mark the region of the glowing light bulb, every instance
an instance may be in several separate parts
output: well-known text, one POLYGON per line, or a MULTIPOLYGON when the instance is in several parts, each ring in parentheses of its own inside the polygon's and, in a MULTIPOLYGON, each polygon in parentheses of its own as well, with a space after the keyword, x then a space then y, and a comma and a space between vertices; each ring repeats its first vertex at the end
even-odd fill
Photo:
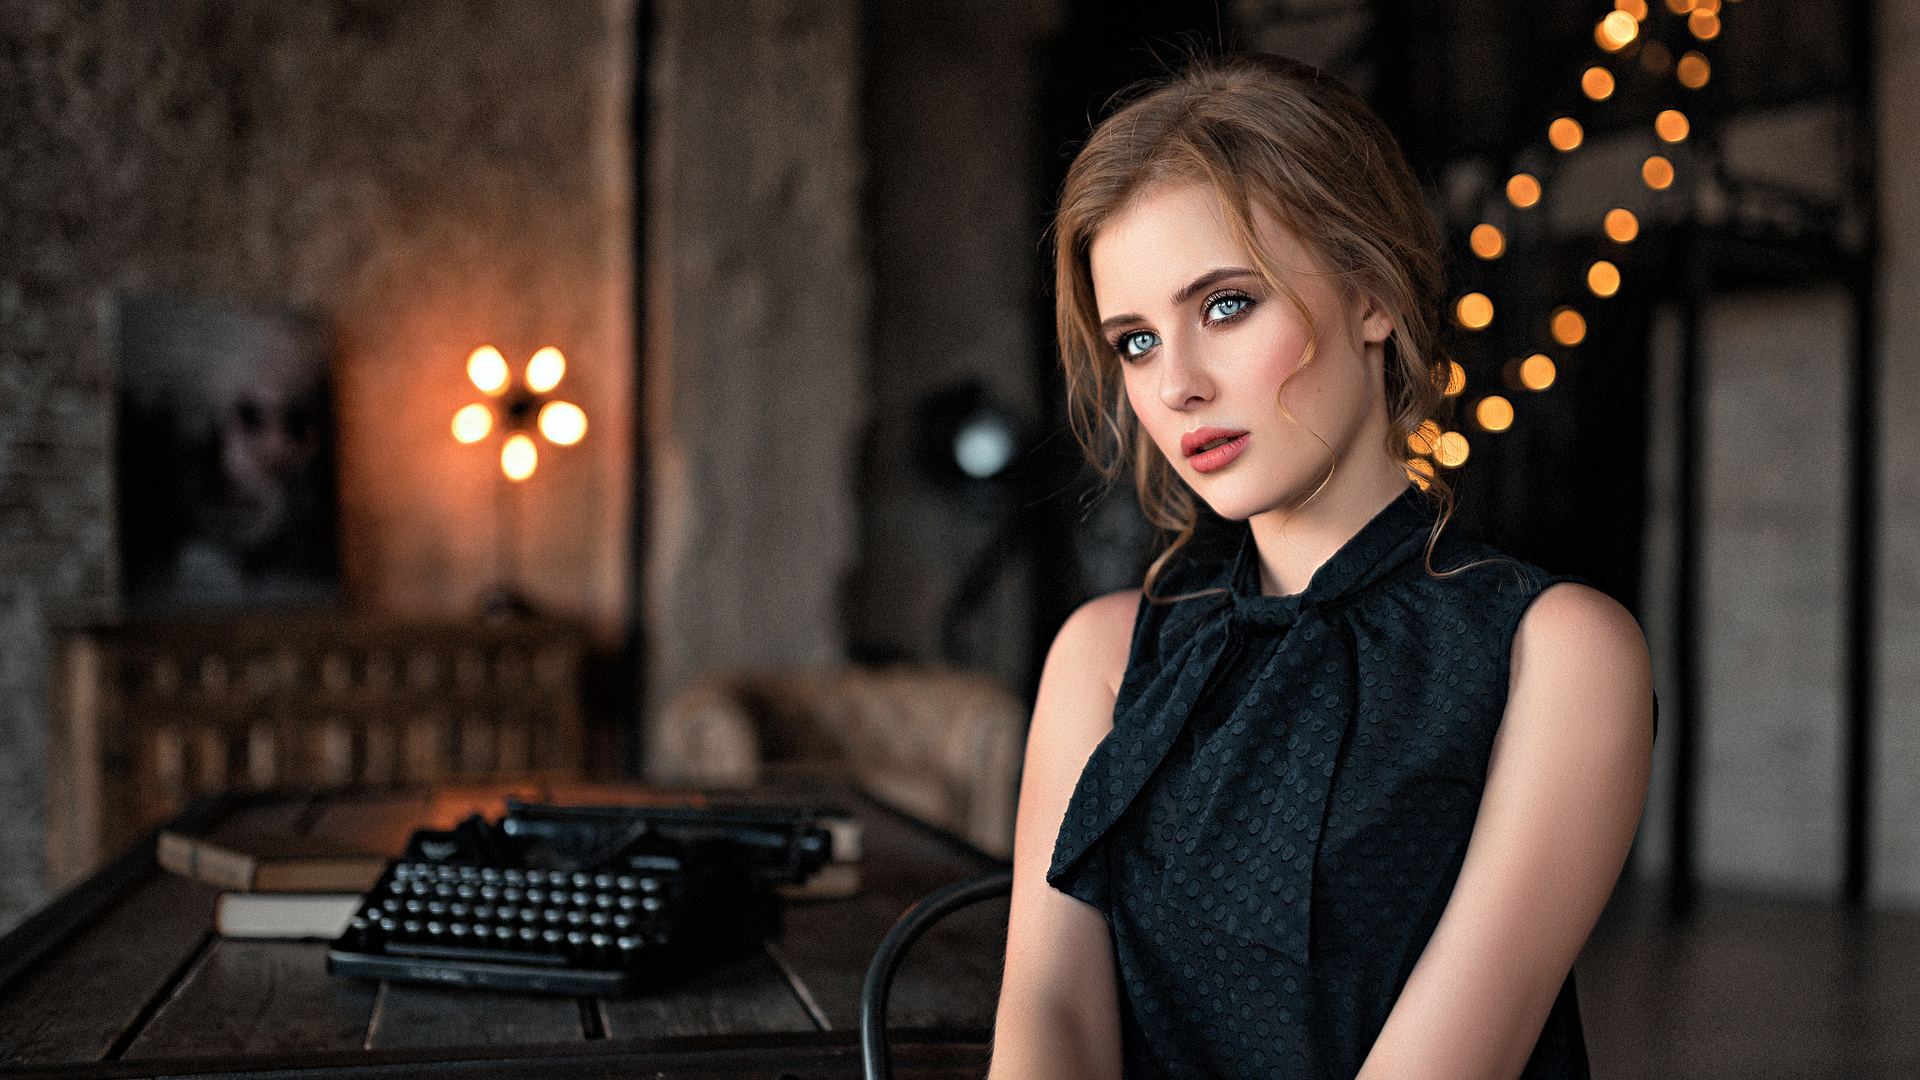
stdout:
POLYGON ((1475 418, 1481 427, 1491 432, 1498 432, 1506 430, 1512 425, 1514 418, 1514 408, 1506 398, 1498 395, 1491 395, 1478 402, 1475 411, 1475 418))
POLYGON ((501 465, 503 472, 509 479, 517 482, 525 480, 533 474, 538 464, 538 453, 536 445, 531 438, 523 433, 516 433, 508 438, 503 445, 501 455, 501 465))
POLYGON ((1605 100, 1614 93, 1616 86, 1615 78, 1609 70, 1600 66, 1588 67, 1582 76, 1581 83, 1583 93, 1590 99, 1596 101, 1605 100))
POLYGON ((1617 10, 1626 12, 1634 17, 1638 21, 1643 21, 1647 18, 1649 10, 1645 0, 1616 0, 1615 6, 1617 10))
POLYGON ((1608 237, 1617 243, 1627 243, 1636 239, 1639 229, 1639 224, 1634 214, 1623 208, 1616 208, 1608 211, 1603 220, 1603 228, 1608 237))
POLYGON ((1675 177, 1675 170, 1670 160, 1656 154, 1647 158, 1642 167, 1642 177, 1647 186, 1655 190, 1664 190, 1673 184, 1675 177))
POLYGON ((470 380, 482 392, 491 395, 497 395, 505 389, 510 377, 507 364, 499 350, 491 346, 483 346, 471 352, 466 369, 470 380))
POLYGON ((1720 34, 1721 24, 1717 14, 1697 10, 1688 16, 1688 28, 1694 37, 1703 41, 1712 40, 1720 34))
POLYGON ((1465 463, 1470 453, 1470 446, 1465 436, 1458 431, 1447 431, 1438 436, 1435 442, 1434 458, 1443 466, 1455 469, 1465 463))
POLYGON ((1523 172, 1516 174, 1509 179, 1506 186, 1506 194, 1513 206, 1520 208, 1528 208, 1538 203, 1542 195, 1541 183, 1531 175, 1523 172))
POLYGON ((1493 321, 1494 311, 1491 299, 1481 292, 1467 293, 1458 300, 1456 307, 1456 314, 1460 323, 1469 329, 1479 330, 1485 327, 1493 321))
POLYGON ((1480 223, 1473 228, 1469 237, 1469 247, 1479 257, 1486 260, 1498 259, 1503 253, 1506 245, 1504 235, 1496 226, 1488 223, 1480 223))
POLYGON ((452 432, 457 441, 464 444, 470 444, 485 438, 492 428, 493 422, 491 411, 485 404, 471 403, 457 410, 452 419, 452 432))
POLYGON ((1678 143, 1686 139, 1690 132, 1690 125, 1686 116, 1678 110, 1668 109, 1657 114, 1654 124, 1656 132, 1661 139, 1669 143, 1678 143))
POLYGON ((1571 346, 1579 344, 1586 337, 1587 327, 1585 319, 1579 312, 1569 307, 1564 306, 1555 310, 1551 317, 1551 332, 1554 339, 1562 345, 1571 346))
POLYGON ((569 446, 579 442, 587 431, 587 418, 583 410, 570 402, 552 401, 542 407, 538 415, 537 425, 542 435, 555 444, 569 446))
POLYGON ((1710 64, 1705 56, 1696 51, 1688 51, 1679 59, 1676 71, 1676 77, 1683 86, 1689 89, 1701 89, 1709 82, 1711 70, 1710 64))
POLYGON ((1467 378, 1464 369, 1457 362, 1446 361, 1446 381, 1442 393, 1447 396, 1453 396, 1462 392, 1466 388, 1467 378))
POLYGON ((1678 15, 1686 15, 1695 8, 1694 0, 1666 0, 1669 10, 1678 15))
POLYGON ((1618 51, 1633 41, 1639 32, 1639 21, 1631 14, 1625 11, 1616 10, 1608 14, 1596 25, 1595 32, 1596 43, 1603 49, 1609 52, 1618 51))
POLYGON ((1621 286, 1621 274, 1616 265, 1609 261, 1599 259, 1590 266, 1587 273, 1588 286, 1595 295, 1603 298, 1615 295, 1621 286))
POLYGON ((539 349, 528 362, 525 378, 529 389, 536 393, 545 393, 557 386, 565 375, 566 361, 559 349, 550 346, 539 349))
POLYGON ((1583 142, 1584 134, 1582 126, 1571 117, 1561 117, 1556 119, 1549 125, 1548 138, 1551 145, 1563 152, 1568 152, 1578 147, 1583 142))
POLYGON ((1532 391, 1544 391, 1552 385, 1557 375, 1556 365, 1546 354, 1536 353, 1523 360, 1519 368, 1519 378, 1523 386, 1532 391))

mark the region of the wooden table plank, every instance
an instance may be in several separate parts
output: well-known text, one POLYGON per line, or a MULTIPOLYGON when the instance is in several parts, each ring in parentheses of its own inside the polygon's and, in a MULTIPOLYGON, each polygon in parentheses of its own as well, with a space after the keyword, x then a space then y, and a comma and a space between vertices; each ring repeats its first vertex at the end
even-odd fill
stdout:
POLYGON ((817 1028, 782 973, 766 954, 760 952, 666 991, 625 1000, 611 1000, 600 1003, 607 1038, 626 1039, 715 1034, 746 1034, 811 1031, 817 1028))
POLYGON ((382 983, 365 1043, 368 1049, 407 1047, 451 1047, 550 1043, 583 1040, 579 1001, 570 997, 545 996, 476 989, 382 983))
POLYGON ((8 987, 0 1003, 0 1063, 99 1061, 165 989, 209 936, 216 888, 165 873, 157 873, 104 915, 101 920, 8 987))
POLYGON ((377 983, 332 977, 325 971, 325 942, 216 940, 126 1051, 125 1060, 360 1049, 364 1046, 375 1000, 377 983))

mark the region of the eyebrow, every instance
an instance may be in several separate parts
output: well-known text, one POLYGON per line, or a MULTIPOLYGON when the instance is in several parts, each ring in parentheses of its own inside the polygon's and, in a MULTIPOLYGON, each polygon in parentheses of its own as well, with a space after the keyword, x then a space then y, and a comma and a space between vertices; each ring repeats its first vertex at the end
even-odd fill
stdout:
MULTIPOLYGON (((1241 267, 1223 267, 1209 271, 1182 288, 1174 294, 1172 301, 1175 306, 1182 306, 1200 292, 1222 281, 1238 277, 1254 275, 1254 270, 1241 267)), ((1128 313, 1111 316, 1100 323, 1102 331, 1110 331, 1125 325, 1146 321, 1137 314, 1128 313)))

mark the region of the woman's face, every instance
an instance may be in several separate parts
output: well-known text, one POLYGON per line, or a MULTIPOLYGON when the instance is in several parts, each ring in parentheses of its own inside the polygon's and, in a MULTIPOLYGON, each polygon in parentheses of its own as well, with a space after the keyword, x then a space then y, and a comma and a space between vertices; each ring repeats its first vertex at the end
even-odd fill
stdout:
POLYGON ((1191 184, 1169 184, 1148 190, 1093 238, 1090 265, 1103 334, 1120 359, 1128 400, 1140 423, 1182 478, 1221 516, 1233 520, 1297 508, 1322 487, 1368 471, 1350 467, 1358 455, 1387 456, 1383 345, 1393 326, 1389 315, 1363 297, 1349 298, 1293 235, 1264 212, 1256 218, 1259 244, 1313 316, 1311 326, 1285 295, 1268 289, 1228 227, 1212 188, 1191 184), (1313 359, 1300 368, 1317 330, 1313 359))

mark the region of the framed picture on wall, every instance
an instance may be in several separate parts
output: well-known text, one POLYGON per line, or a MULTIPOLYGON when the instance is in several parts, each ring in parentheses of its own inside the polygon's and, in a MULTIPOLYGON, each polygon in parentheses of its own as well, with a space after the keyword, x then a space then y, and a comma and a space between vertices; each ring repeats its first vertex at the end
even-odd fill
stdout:
POLYGON ((123 593, 131 611, 168 611, 216 608, 300 608, 332 605, 338 596, 334 454, 326 335, 318 321, 293 312, 223 308, 150 298, 127 298, 117 308, 119 407, 116 479, 123 593))

